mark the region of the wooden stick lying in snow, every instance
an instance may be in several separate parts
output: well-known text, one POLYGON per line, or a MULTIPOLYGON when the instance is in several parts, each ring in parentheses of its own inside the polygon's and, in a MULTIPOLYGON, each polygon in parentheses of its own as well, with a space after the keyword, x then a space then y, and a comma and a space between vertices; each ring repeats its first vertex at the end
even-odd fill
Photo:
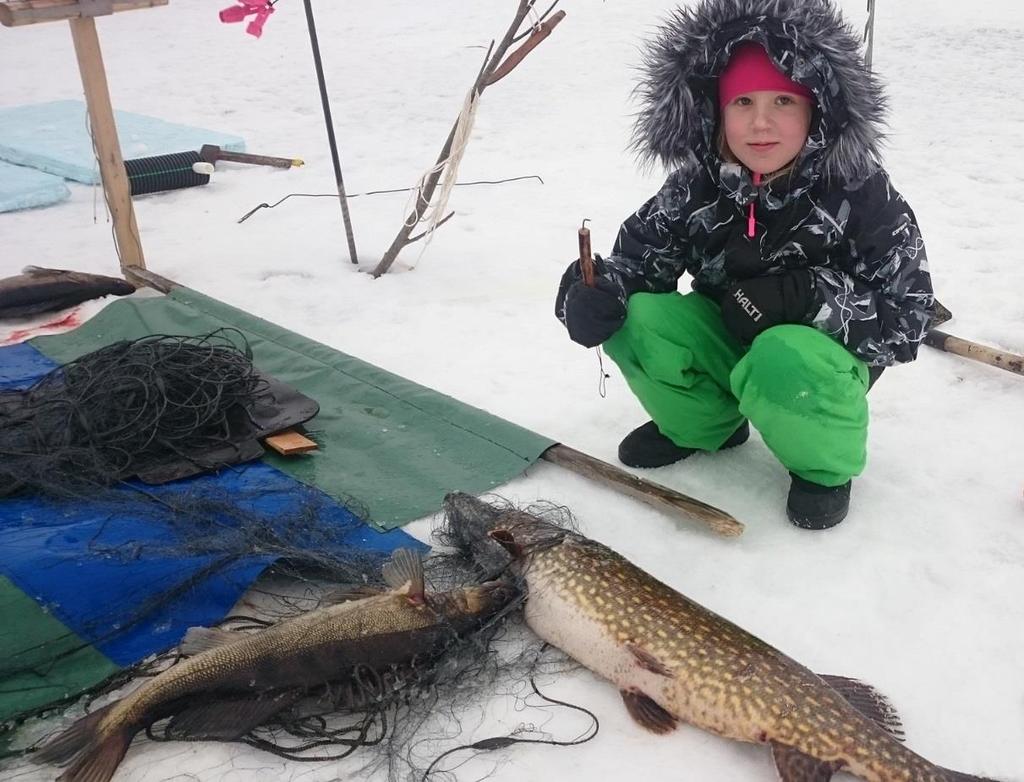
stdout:
POLYGON ((1017 374, 1024 375, 1024 356, 1006 352, 949 334, 940 330, 933 329, 928 332, 923 340, 925 344, 942 351, 954 354, 1017 374))
MULTIPOLYGON (((1018 374, 1024 375, 1024 356, 1002 351, 932 328, 924 337, 923 342, 930 347, 983 363, 1018 374)), ((935 304, 935 314, 932 326, 938 326, 952 319, 953 313, 936 299, 935 304)))
POLYGON ((666 487, 639 477, 608 463, 561 444, 555 444, 542 453, 541 458, 556 464, 672 515, 701 523, 719 535, 733 537, 741 535, 745 529, 744 525, 729 514, 715 507, 666 487))

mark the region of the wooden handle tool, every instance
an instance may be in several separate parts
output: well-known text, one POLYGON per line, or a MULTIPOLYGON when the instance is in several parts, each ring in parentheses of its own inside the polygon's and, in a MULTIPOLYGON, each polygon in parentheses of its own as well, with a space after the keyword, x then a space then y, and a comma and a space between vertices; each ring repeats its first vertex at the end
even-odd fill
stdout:
POLYGON ((594 287, 594 270, 591 246, 590 229, 585 226, 589 219, 584 219, 578 233, 579 261, 583 280, 585 285, 589 287, 594 287))

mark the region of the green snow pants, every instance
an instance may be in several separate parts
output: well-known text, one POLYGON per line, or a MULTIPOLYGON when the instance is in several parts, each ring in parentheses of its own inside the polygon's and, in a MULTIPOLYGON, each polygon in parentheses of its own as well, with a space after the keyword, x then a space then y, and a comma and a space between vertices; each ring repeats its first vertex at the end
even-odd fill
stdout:
POLYGON ((724 328, 717 304, 701 294, 634 294, 629 298, 627 318, 619 331, 603 344, 606 352, 619 366, 629 386, 663 434, 680 446, 716 451, 748 419, 780 462, 792 473, 820 485, 839 486, 862 472, 866 459, 868 369, 865 364, 830 337, 806 325, 780 325, 764 331, 747 350, 724 328))

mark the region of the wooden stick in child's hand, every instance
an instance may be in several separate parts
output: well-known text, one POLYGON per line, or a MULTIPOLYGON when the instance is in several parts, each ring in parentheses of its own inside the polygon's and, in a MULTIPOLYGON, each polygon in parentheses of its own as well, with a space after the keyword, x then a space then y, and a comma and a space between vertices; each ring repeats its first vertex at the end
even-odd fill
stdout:
POLYGON ((589 287, 594 287, 594 274, 593 261, 591 253, 591 247, 590 230, 585 226, 589 219, 584 219, 581 227, 578 231, 579 261, 583 280, 585 285, 589 287))
MULTIPOLYGON (((594 287, 595 283, 594 268, 591 246, 590 230, 585 226, 589 219, 584 219, 578 232, 579 263, 583 281, 586 287, 594 287)), ((609 376, 604 370, 600 346, 594 346, 598 358, 600 375, 598 390, 600 397, 605 397, 605 382, 609 376)), ((555 446, 560 448, 563 446, 555 446)))

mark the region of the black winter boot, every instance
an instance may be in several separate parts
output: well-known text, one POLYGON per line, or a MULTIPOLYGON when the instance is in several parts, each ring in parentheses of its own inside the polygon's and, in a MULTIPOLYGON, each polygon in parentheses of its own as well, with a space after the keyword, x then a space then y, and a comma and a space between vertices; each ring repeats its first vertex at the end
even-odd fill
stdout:
MULTIPOLYGON (((638 468, 651 468, 669 465, 697 453, 700 449, 678 446, 670 439, 661 433, 655 421, 650 421, 628 434, 619 445, 618 458, 625 465, 638 468)), ((719 449, 730 448, 744 443, 749 437, 749 425, 745 420, 742 424, 719 449)))
POLYGON ((837 487, 828 487, 813 483, 791 473, 792 480, 787 503, 787 515, 790 521, 797 526, 806 529, 820 530, 830 528, 841 522, 847 516, 850 501, 851 481, 837 487))

